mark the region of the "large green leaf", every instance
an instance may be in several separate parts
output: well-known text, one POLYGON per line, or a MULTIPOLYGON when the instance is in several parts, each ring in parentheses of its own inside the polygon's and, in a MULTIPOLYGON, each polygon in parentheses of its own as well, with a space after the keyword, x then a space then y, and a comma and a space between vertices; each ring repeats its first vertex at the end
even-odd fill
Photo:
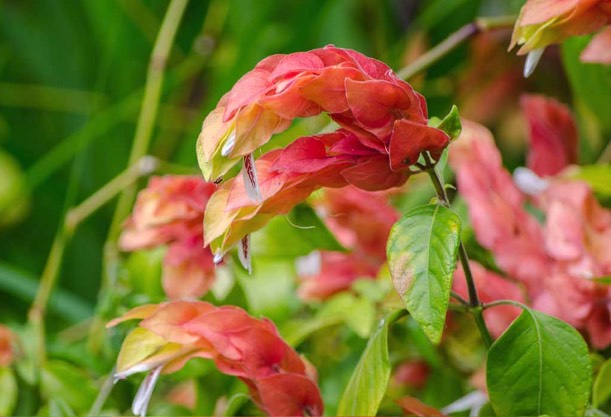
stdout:
POLYGON ((595 380, 593 388, 592 405, 597 408, 606 403, 609 398, 611 398, 611 359, 607 359, 602 365, 595 380))
POLYGON ((375 416, 381 401, 385 394, 391 371, 388 349, 388 332, 389 326, 396 318, 398 313, 395 311, 382 319, 377 329, 372 335, 343 393, 338 406, 337 415, 342 416, 375 416))
POLYGON ((388 240, 387 253, 390 271, 395 287, 399 293, 408 311, 423 329, 425 333, 434 344, 439 343, 443 329, 448 305, 453 273, 456 266, 456 261, 460 238, 461 223, 459 217, 449 209, 439 205, 432 204, 415 208, 409 212, 393 226, 388 240))
POLYGON ((493 345, 489 352, 487 362, 487 384, 491 402, 497 415, 504 416, 546 415, 553 416, 578 416, 583 415, 588 401, 592 378, 591 364, 586 343, 575 329, 563 321, 533 310, 525 309, 522 313, 493 345))

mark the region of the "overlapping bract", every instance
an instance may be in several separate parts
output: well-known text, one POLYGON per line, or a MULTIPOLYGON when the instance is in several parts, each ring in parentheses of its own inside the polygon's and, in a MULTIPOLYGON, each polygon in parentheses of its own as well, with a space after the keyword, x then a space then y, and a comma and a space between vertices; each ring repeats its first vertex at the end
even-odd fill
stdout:
MULTIPOLYGON (((543 48, 551 44, 560 43, 570 37, 588 34, 595 32, 611 22, 611 2, 607 0, 528 0, 521 10, 520 15, 514 29, 510 49, 516 45, 522 45, 517 54, 525 54, 538 49, 543 48)), ((595 56, 590 56, 590 62, 604 62, 605 57, 600 57, 604 60, 597 60, 595 56)), ((602 43, 605 38, 601 38, 597 41, 602 43)))
POLYGON ((386 242, 392 226, 399 218, 399 212, 389 204, 390 192, 381 192, 369 193, 352 186, 342 189, 326 189, 323 197, 313 202, 316 209, 322 216, 326 224, 344 246, 350 250, 348 253, 323 251, 320 255, 320 263, 318 272, 300 274, 302 279, 298 292, 301 298, 323 300, 336 293, 348 289, 354 281, 360 278, 375 279, 379 270, 386 260, 386 242))
MULTIPOLYGON (((499 151, 495 146, 492 136, 483 126, 467 123, 462 137, 450 150, 450 164, 457 173, 457 184, 462 197, 466 200, 477 239, 486 248, 492 252, 499 267, 513 279, 521 283, 532 306, 537 309, 560 318, 587 333, 594 348, 604 348, 611 344, 611 288, 597 283, 594 278, 611 274, 611 259, 608 248, 611 243, 611 212, 600 206, 586 183, 557 176, 538 178, 535 174, 544 175, 557 169, 563 161, 568 162, 566 147, 575 146, 572 136, 541 139, 535 135, 530 139, 534 144, 533 152, 548 155, 549 161, 543 165, 537 157, 530 156, 533 184, 521 184, 528 194, 524 194, 514 185, 508 172, 503 169, 499 151), (542 225, 523 208, 529 193, 532 197, 531 202, 546 216, 542 225)), ((501 291, 490 287, 490 302, 494 297, 519 299, 519 289, 508 290, 513 284, 506 280, 502 286, 507 288, 501 291)), ((489 273, 482 268, 474 268, 479 291, 487 292, 486 286, 494 287, 497 279, 483 278, 489 273)), ((546 135, 567 134, 566 130, 537 130, 533 120, 529 120, 532 132, 546 135)), ((551 107, 541 113, 544 118, 555 113, 559 104, 547 101, 538 104, 551 107)), ((499 312, 498 325, 509 321, 514 312, 508 311, 499 312)), ((541 125, 549 125, 553 119, 537 120, 541 125)), ((465 288, 455 288, 460 293, 466 294, 465 288)), ((575 155, 574 148, 568 154, 575 155)), ((493 316, 495 308, 488 314, 493 316)))
POLYGON ((198 297, 206 293, 215 280, 213 257, 209 249, 204 247, 202 225, 206 203, 216 188, 214 184, 206 182, 199 177, 191 176, 152 177, 147 188, 140 192, 133 213, 124 226, 124 230, 120 238, 119 245, 122 250, 130 251, 162 245, 169 245, 164 260, 163 287, 169 298, 198 297))
POLYGON ((410 85, 397 77, 388 66, 354 51, 329 46, 307 52, 268 57, 238 81, 232 90, 222 98, 217 107, 205 120, 198 142, 199 163, 207 179, 221 178, 239 159, 244 159, 243 175, 224 184, 212 198, 205 220, 206 240, 215 252, 223 253, 250 232, 259 228, 275 215, 285 213, 319 187, 342 187, 350 184, 365 190, 383 190, 403 184, 410 174, 409 168, 425 150, 437 159, 451 138, 443 131, 427 125, 427 113, 425 99, 413 90, 410 85), (286 148, 266 154, 253 163, 252 152, 268 141, 273 134, 287 128, 293 118, 313 116, 324 111, 342 127, 336 132, 297 139, 286 148))
POLYGON ((151 383, 147 377, 134 401, 134 412, 141 415, 146 409, 156 377, 161 373, 171 373, 181 368, 190 358, 199 357, 213 360, 221 372, 240 378, 248 387, 253 400, 267 415, 306 415, 313 416, 322 415, 323 405, 316 382, 316 373, 313 367, 284 342, 274 325, 270 321, 255 319, 238 307, 228 306, 217 307, 202 301, 176 301, 157 305, 145 305, 131 310, 122 317, 110 322, 109 327, 126 320, 141 319, 139 326, 128 335, 123 344, 117 362, 116 377, 120 379, 135 373, 150 371, 154 378, 151 383))

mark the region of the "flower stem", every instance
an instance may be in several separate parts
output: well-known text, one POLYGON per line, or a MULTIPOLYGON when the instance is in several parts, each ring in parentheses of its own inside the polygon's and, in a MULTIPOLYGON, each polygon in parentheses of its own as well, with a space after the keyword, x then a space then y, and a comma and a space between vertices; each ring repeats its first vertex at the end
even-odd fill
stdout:
MULTIPOLYGON (((468 290, 469 298, 468 304, 469 310, 473 315, 484 342, 488 348, 492 345, 492 339, 483 318, 482 310, 482 304, 479 299, 471 270, 469 264, 469 257, 461 240, 459 244, 458 256, 464 272, 468 290)), ((449 200, 441 179, 435 168, 435 163, 432 162, 429 156, 425 152, 424 157, 426 162, 424 171, 428 174, 434 186, 440 204, 449 208, 449 200)))
POLYGON ((407 80, 422 72, 472 37, 481 32, 512 27, 516 19, 515 16, 501 17, 485 17, 479 18, 456 31, 443 41, 422 55, 412 63, 398 71, 397 74, 400 78, 407 80))

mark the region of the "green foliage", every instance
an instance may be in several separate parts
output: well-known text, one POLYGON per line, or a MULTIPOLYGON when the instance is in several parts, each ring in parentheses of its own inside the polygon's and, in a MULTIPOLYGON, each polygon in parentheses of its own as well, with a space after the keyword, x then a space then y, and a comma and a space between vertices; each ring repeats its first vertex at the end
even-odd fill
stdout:
POLYGON ((18 391, 17 382, 13 371, 9 368, 0 366, 0 393, 2 393, 0 396, 0 415, 5 416, 11 415, 14 408, 17 402, 18 391))
POLYGON ((591 365, 588 353, 588 348, 580 334, 565 322, 537 311, 525 308, 521 314, 493 345, 488 353, 487 366, 487 384, 491 402, 497 415, 508 416, 540 415, 559 416, 583 416, 588 401, 592 377, 591 365))
POLYGON ((432 204, 416 208, 409 212, 393 226, 388 240, 387 251, 389 265, 394 284, 412 317, 421 325, 425 333, 434 344, 439 344, 444 326, 449 300, 453 272, 456 266, 461 224, 459 218, 451 210, 440 205, 432 204))
POLYGON ((299 204, 288 215, 273 218, 264 229, 253 233, 251 242, 254 256, 285 257, 296 257, 306 255, 314 250, 341 251, 345 250, 316 214, 312 208, 304 204, 299 204))
POLYGON ((602 365, 599 370, 593 385, 592 405, 596 408, 599 408, 605 404, 611 397, 611 359, 607 359, 602 365))
POLYGON ((381 401, 385 393, 391 370, 388 351, 388 328, 398 316, 397 312, 393 312, 380 321, 378 328, 372 335, 342 395, 337 412, 338 416, 375 416, 381 401))
POLYGON ((449 113, 442 119, 437 118, 433 117, 429 119, 429 125, 437 128, 443 131, 449 135, 451 140, 455 140, 459 137, 462 130, 462 126, 457 106, 453 105, 449 113))

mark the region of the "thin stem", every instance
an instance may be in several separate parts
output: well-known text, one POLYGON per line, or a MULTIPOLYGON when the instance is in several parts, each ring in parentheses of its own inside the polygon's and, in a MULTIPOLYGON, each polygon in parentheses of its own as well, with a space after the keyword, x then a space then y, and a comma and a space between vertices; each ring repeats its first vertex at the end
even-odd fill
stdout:
POLYGON ((451 297, 458 301, 461 305, 469 307, 469 302, 457 293, 455 291, 451 291, 451 297))
POLYGON ((529 308, 525 305, 517 301, 513 300, 499 300, 483 304, 482 307, 484 310, 489 308, 498 306, 503 305, 512 305, 523 309, 527 309, 529 308))
POLYGON ((397 72, 399 77, 407 80, 425 70, 469 39, 477 34, 481 32, 512 27, 516 18, 513 16, 505 17, 479 18, 456 31, 443 41, 422 55, 412 63, 397 72))
MULTIPOLYGON (((157 114, 167 61, 177 30, 187 4, 188 0, 172 0, 168 8, 151 54, 141 110, 132 147, 127 165, 133 165, 146 154, 150 143, 157 114)), ((135 187, 129 186, 121 193, 111 224, 108 241, 115 241, 121 225, 128 213, 136 192, 135 187)))
POLYGON ((104 381, 96 398, 87 415, 88 417, 95 416, 99 416, 103 406, 111 392, 114 386, 114 376, 116 368, 117 367, 113 367, 111 371, 104 381))
MULTIPOLYGON (((468 290, 469 298, 468 304, 485 343, 488 348, 492 343, 492 339, 484 321, 482 313, 482 306, 478 296, 473 277, 469 263, 469 259, 464 245, 461 240, 459 244, 458 255, 459 259, 464 272, 468 290)), ((449 207, 449 200, 441 179, 436 170, 435 164, 426 152, 423 156, 425 160, 425 171, 429 176, 436 191, 439 202, 443 205, 449 207)))

